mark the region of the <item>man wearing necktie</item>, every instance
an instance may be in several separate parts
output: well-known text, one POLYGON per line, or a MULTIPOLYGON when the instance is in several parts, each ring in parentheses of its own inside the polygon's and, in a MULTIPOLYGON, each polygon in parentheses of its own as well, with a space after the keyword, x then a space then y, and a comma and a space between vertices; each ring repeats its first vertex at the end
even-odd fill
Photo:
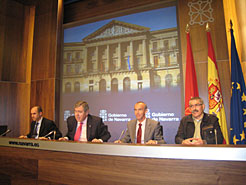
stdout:
POLYGON ((57 127, 53 121, 43 117, 43 112, 41 106, 35 106, 31 108, 31 117, 33 121, 32 120, 31 125, 30 132, 25 136, 26 135, 22 135, 18 138, 32 138, 45 140, 48 139, 53 139, 55 135, 55 139, 62 137, 62 134, 57 127))
POLYGON ((141 101, 136 103, 134 107, 134 111, 136 118, 136 119, 129 121, 127 125, 127 130, 123 139, 115 141, 115 143, 140 143, 145 144, 163 144, 167 143, 164 140, 163 136, 162 127, 160 126, 160 122, 158 122, 148 118, 147 119, 145 115, 147 112, 147 106, 143 101, 142 103, 141 101))
POLYGON ((75 104, 74 109, 74 116, 70 116, 67 120, 67 125, 68 131, 65 137, 58 139, 61 140, 68 140, 81 141, 88 142, 86 141, 97 142, 107 142, 108 140, 111 136, 108 130, 107 125, 105 125, 100 117, 94 116, 89 114, 89 106, 87 102, 83 101, 79 101, 75 104))

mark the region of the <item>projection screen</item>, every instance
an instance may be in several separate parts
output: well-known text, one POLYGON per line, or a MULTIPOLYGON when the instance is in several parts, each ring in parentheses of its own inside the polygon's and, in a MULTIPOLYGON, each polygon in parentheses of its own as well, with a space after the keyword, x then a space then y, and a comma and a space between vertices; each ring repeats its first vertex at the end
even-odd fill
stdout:
POLYGON ((135 118, 134 111, 134 104, 139 101, 145 102, 148 107, 147 117, 159 121, 163 125, 164 135, 164 139, 169 143, 174 143, 174 138, 176 134, 181 116, 182 104, 182 75, 177 18, 176 5, 172 6, 164 6, 160 8, 147 10, 136 12, 122 16, 117 16, 110 18, 64 29, 64 50, 62 68, 62 72, 61 107, 60 128, 64 135, 67 131, 66 119, 73 114, 74 104, 79 100, 87 101, 90 107, 90 113, 97 116, 100 116, 108 127, 111 134, 110 142, 118 139, 121 133, 126 127, 128 121, 135 118))

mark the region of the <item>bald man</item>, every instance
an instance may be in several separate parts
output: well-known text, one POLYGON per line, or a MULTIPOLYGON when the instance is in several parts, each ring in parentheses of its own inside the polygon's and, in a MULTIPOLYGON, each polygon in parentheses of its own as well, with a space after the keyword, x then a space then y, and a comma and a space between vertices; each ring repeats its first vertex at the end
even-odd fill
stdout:
POLYGON ((41 106, 35 106, 31 108, 31 117, 33 121, 32 120, 31 125, 30 132, 26 135, 27 136, 23 135, 18 138, 27 138, 44 139, 42 140, 50 139, 54 139, 54 135, 55 137, 55 139, 60 139, 58 138, 62 137, 62 134, 57 127, 53 121, 45 118, 43 116, 43 112, 41 106))

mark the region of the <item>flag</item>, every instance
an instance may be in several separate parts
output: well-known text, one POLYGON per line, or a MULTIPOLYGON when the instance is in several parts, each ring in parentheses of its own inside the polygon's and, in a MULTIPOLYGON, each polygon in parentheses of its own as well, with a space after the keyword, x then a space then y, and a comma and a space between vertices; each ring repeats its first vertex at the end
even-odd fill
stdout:
POLYGON ((245 136, 246 126, 246 92, 245 83, 237 51, 235 43, 235 41, 233 33, 233 29, 230 29, 231 35, 231 88, 231 108, 230 106, 231 112, 230 116, 231 121, 231 125, 230 129, 231 133, 230 143, 233 144, 246 144, 245 136))
POLYGON ((129 55, 127 59, 128 66, 129 72, 131 69, 130 62, 130 58, 129 55))
POLYGON ((191 97, 195 97, 199 96, 197 82, 195 67, 194 62, 191 45, 190 40, 190 35, 188 31, 186 35, 187 39, 187 46, 186 63, 186 71, 185 88, 185 115, 187 115, 191 114, 190 110, 189 109, 189 101, 191 97))
POLYGON ((228 135, 226 118, 225 111, 223 103, 222 91, 221 88, 220 81, 217 64, 216 60, 210 32, 208 31, 207 30, 208 50, 208 91, 209 109, 209 113, 212 114, 216 115, 219 120, 219 124, 224 138, 224 142, 223 143, 229 144, 229 140, 228 135))

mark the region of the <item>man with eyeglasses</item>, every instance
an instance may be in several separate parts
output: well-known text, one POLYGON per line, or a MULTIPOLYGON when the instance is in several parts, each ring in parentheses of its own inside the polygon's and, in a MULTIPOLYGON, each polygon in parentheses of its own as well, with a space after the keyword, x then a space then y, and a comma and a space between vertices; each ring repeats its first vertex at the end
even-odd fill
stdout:
POLYGON ((63 141, 67 140, 80 141, 88 142, 86 141, 95 142, 107 142, 108 140, 111 136, 108 130, 108 126, 103 123, 102 118, 95 116, 89 114, 89 106, 87 102, 83 101, 79 101, 75 104, 74 109, 74 116, 70 116, 67 120, 67 123, 68 131, 65 137, 61 138, 58 139, 63 141))
POLYGON ((205 106, 203 100, 199 97, 192 97, 189 102, 189 107, 191 114, 184 117, 182 119, 179 126, 177 134, 175 138, 175 143, 177 144, 192 145, 213 144, 222 144, 223 140, 223 136, 219 125, 218 118, 214 115, 204 113, 205 106))

